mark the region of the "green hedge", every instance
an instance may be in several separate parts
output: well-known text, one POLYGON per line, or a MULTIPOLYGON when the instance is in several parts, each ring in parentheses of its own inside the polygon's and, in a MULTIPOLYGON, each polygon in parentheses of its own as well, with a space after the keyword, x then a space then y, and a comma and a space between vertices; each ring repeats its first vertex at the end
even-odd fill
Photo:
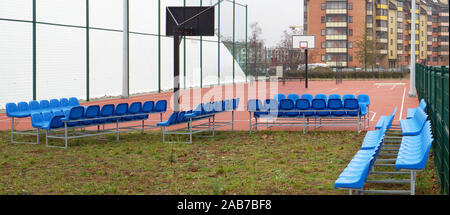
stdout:
MULTIPOLYGON (((347 72, 341 72, 342 78, 345 79, 401 79, 409 77, 409 73, 403 72, 375 72, 353 71, 349 71, 347 72)), ((336 72, 334 72, 329 68, 318 67, 318 68, 313 69, 308 73, 308 78, 313 79, 336 79, 336 72)), ((304 77, 304 72, 284 72, 285 77, 304 77)))

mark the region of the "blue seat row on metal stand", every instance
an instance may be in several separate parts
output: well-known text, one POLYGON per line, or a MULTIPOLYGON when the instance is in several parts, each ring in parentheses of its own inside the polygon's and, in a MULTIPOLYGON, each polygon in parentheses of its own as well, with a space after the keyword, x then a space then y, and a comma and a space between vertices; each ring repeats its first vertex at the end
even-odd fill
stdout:
MULTIPOLYGON (((411 108, 407 109, 407 119, 412 118, 413 118, 416 112, 416 109, 418 108, 416 108, 411 108)), ((427 105, 425 100, 423 98, 420 102, 418 107, 419 108, 425 112, 426 110, 427 105)))
MULTIPOLYGON (((67 140, 73 138, 100 135, 108 133, 117 133, 117 138, 119 138, 119 129, 136 130, 137 126, 142 131, 148 127, 155 128, 155 126, 151 126, 145 125, 144 120, 148 119, 149 115, 159 113, 162 121, 162 114, 167 110, 167 100, 161 100, 157 102, 149 101, 143 103, 139 102, 134 102, 130 104, 126 103, 121 103, 117 105, 111 104, 106 104, 101 107, 98 105, 93 105, 85 107, 80 105, 79 100, 73 97, 69 99, 60 99, 58 104, 56 99, 51 99, 48 106, 46 100, 41 100, 39 104, 35 101, 30 101, 27 109, 25 103, 20 101, 16 107, 13 103, 8 103, 7 108, 7 115, 13 119, 16 117, 24 118, 25 117, 31 117, 31 124, 34 129, 28 131, 37 131, 29 134, 37 135, 37 140, 34 144, 39 144, 39 131, 43 129, 46 133, 46 146, 52 147, 48 145, 48 138, 57 138, 65 140, 65 149, 68 145, 67 140), (92 134, 92 132, 75 136, 68 136, 68 128, 73 129, 97 126, 97 131, 100 131, 100 125, 103 125, 102 132, 97 132, 97 134, 92 134), (130 122, 133 121, 142 121, 142 125, 136 126, 118 127, 119 122, 130 122), (104 129, 104 124, 116 123, 116 130, 104 129), (50 135, 50 132, 55 132, 64 130, 64 137, 58 134, 50 135)), ((18 132, 14 132, 14 123, 11 128, 13 134, 18 132)))
POLYGON ((396 133, 388 133, 393 121, 397 108, 395 108, 392 115, 381 117, 377 123, 376 130, 367 132, 363 143, 360 150, 344 170, 335 182, 335 188, 349 189, 352 195, 354 190, 356 194, 365 193, 409 194, 415 195, 415 186, 416 172, 424 169, 426 165, 429 153, 433 140, 430 121, 426 121, 427 116, 419 106, 414 116, 415 120, 404 121, 404 123, 411 123, 417 128, 418 132, 413 135, 404 135, 404 132, 400 132, 401 136, 388 136, 396 133), (364 183, 410 183, 410 190, 363 190, 364 183), (368 175, 409 175, 409 180, 395 180, 391 179, 385 180, 368 180, 368 175), (395 167, 396 172, 385 172, 375 171, 375 166, 395 167), (378 159, 378 156, 394 156, 394 159, 378 159), (370 150, 364 154, 363 159, 361 153, 366 150, 370 150), (384 162, 396 162, 394 164, 384 162), (388 144, 390 143, 400 143, 398 144, 388 144), (389 152, 384 154, 379 152, 389 152), (398 153, 391 154, 393 151, 398 153), (421 123, 424 118, 425 122, 421 123))
MULTIPOLYGON (((343 118, 347 117, 354 118, 364 118, 364 122, 366 122, 367 109, 370 104, 369 97, 366 95, 359 95, 359 100, 353 95, 347 94, 342 97, 337 94, 332 94, 327 98, 327 94, 318 94, 314 97, 310 94, 305 94, 300 97, 298 94, 289 94, 287 97, 283 94, 276 94, 273 99, 266 99, 264 103, 257 99, 253 99, 248 101, 247 111, 250 113, 250 131, 254 125, 257 129, 257 123, 253 125, 251 122, 252 112, 256 122, 258 118, 312 118, 322 120, 328 118, 343 118)), ((309 123, 303 123, 303 125, 309 126, 309 123)), ((267 122, 265 125, 268 126, 267 122)))
POLYGON ((236 99, 232 99, 199 104, 194 110, 175 112, 172 113, 167 121, 163 122, 157 123, 157 126, 161 127, 164 142, 166 134, 182 134, 189 135, 190 139, 189 143, 192 143, 192 135, 196 133, 207 131, 213 131, 213 137, 214 135, 214 129, 216 128, 234 124, 234 112, 237 108, 239 103, 239 98, 234 98, 236 99), (215 115, 223 112, 232 112, 232 122, 215 122, 215 115), (170 131, 166 131, 166 127, 187 123, 187 127, 170 131), (197 125, 193 125, 194 121, 204 120, 202 119, 208 119, 210 122, 197 125))

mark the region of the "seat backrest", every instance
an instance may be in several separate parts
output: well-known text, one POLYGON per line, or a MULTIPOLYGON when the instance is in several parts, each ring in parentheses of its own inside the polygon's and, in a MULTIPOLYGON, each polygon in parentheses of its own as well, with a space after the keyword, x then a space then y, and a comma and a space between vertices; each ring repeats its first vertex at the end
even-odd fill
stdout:
POLYGON ((43 110, 50 109, 50 102, 47 100, 41 100, 40 103, 40 109, 43 110))
POLYGON ((64 117, 62 116, 53 116, 50 121, 50 123, 49 127, 52 128, 60 128, 64 126, 64 124, 61 119, 64 117))
POLYGON ((170 124, 174 124, 176 121, 178 116, 178 112, 173 112, 170 116, 168 120, 169 125, 170 124))
POLYGON ((17 113, 19 110, 16 104, 14 103, 7 103, 6 106, 6 113, 8 117, 12 117, 11 114, 17 113))
POLYGON ((184 117, 186 112, 184 111, 182 111, 178 113, 177 120, 176 119, 177 123, 185 122, 186 121, 185 117, 184 117))
POLYGON ((85 115, 83 115, 87 118, 95 118, 99 116, 100 108, 98 105, 91 105, 93 106, 88 106, 85 111, 85 115))
POLYGON ((18 111, 21 112, 29 112, 30 110, 30 108, 27 102, 19 102, 17 106, 18 106, 18 111))
POLYGON ((68 118, 70 120, 75 120, 82 119, 84 116, 84 107, 82 106, 74 106, 76 107, 72 107, 70 110, 68 118))
POLYGON ((247 111, 259 111, 261 109, 262 105, 260 100, 258 99, 252 99, 248 101, 247 107, 247 111))
POLYGON ((233 110, 236 110, 239 105, 240 98, 234 98, 233 101, 233 110))
POLYGON ((301 99, 307 99, 310 103, 311 105, 312 103, 313 98, 314 98, 312 94, 303 94, 301 97, 301 99))
POLYGON ((79 101, 76 97, 73 97, 69 98, 69 105, 72 106, 79 106, 80 105, 79 101))
POLYGON ((39 112, 40 108, 40 105, 38 101, 34 100, 30 101, 29 102, 29 106, 31 111, 34 111, 39 112))
POLYGON ((413 118, 414 120, 417 124, 418 127, 419 125, 419 128, 423 128, 423 125, 424 127, 426 120, 427 122, 428 115, 419 107, 417 107, 416 110, 416 112, 413 118))
POLYGON ((223 101, 218 101, 214 102, 214 111, 219 112, 223 111, 223 101))
POLYGON ((202 102, 200 105, 199 103, 195 109, 194 109, 193 113, 197 114, 195 115, 200 115, 204 114, 203 106, 202 102))
POLYGON ((338 94, 330 94, 328 98, 329 100, 332 99, 341 99, 341 96, 338 94))
POLYGON ((121 103, 117 105, 116 106, 116 107, 114 111, 114 115, 125 115, 127 113, 128 109, 128 103, 121 103))
POLYGON ((370 104, 370 98, 368 94, 360 94, 357 96, 357 100, 361 103, 370 104))
POLYGON ((328 107, 329 109, 338 110, 343 108, 343 107, 341 99, 329 99, 328 102, 328 107))
POLYGON ((397 107, 395 107, 393 111, 393 112, 389 118, 389 121, 386 126, 387 129, 390 129, 394 119, 395 115, 397 111, 397 107))
POLYGON ((344 103, 346 99, 355 99, 355 96, 352 94, 344 94, 342 98, 342 99, 344 103))
POLYGON ((151 113, 154 109, 154 103, 155 105, 154 101, 146 101, 142 106, 142 112, 145 113, 151 113))
POLYGON ((325 94, 318 94, 313 98, 316 99, 324 99, 326 102, 327 99, 327 95, 325 94))
POLYGON ((130 105, 128 110, 128 114, 136 114, 141 113, 142 107, 142 103, 140 102, 135 102, 131 104, 130 105))
POLYGON ((210 102, 206 103, 205 103, 203 107, 204 111, 207 113, 212 113, 214 110, 214 105, 210 102))
POLYGON ((293 102, 295 104, 298 98, 299 99, 300 98, 298 94, 289 94, 287 97, 287 99, 291 99, 293 102))
POLYGON ((283 99, 281 100, 280 101, 280 110, 293 110, 295 106, 293 100, 289 99, 283 99))
POLYGON ((66 98, 61 98, 60 101, 61 106, 64 107, 69 107, 70 105, 69 100, 66 98))
POLYGON ((344 109, 351 110, 355 110, 360 108, 358 100, 354 98, 348 98, 344 100, 344 109))
POLYGON ((31 123, 33 127, 37 127, 37 123, 40 123, 44 121, 43 117, 41 113, 39 113, 35 112, 37 113, 32 113, 31 116, 31 123))
POLYGON ((277 100, 273 99, 266 99, 264 106, 263 110, 264 109, 266 111, 277 111, 279 107, 278 108, 278 104, 277 100))
POLYGON ((50 102, 50 107, 53 109, 57 109, 61 107, 60 101, 56 99, 51 99, 50 102))
POLYGON ((434 140, 432 133, 431 122, 432 121, 427 121, 424 125, 424 127, 421 132, 420 134, 421 138, 420 144, 422 144, 421 147, 421 151, 420 151, 422 156, 420 158, 417 168, 420 169, 424 169, 426 165, 430 150, 431 147, 434 140))
POLYGON ((283 94, 276 94, 274 97, 274 98, 278 103, 279 104, 282 99, 286 99, 286 96, 283 94))
POLYGON ((324 99, 313 99, 312 104, 312 109, 318 109, 316 110, 326 109, 327 107, 326 103, 324 99))
POLYGON ((108 105, 103 105, 100 112, 100 116, 103 117, 108 117, 113 115, 115 107, 114 104, 106 104, 108 105))
MULTIPOLYGON (((52 117, 56 115, 56 114, 51 113, 53 112, 43 112, 42 114, 43 120, 47 122, 51 121, 52 117)), ((60 114, 62 113, 59 113, 58 116, 60 116, 64 117, 64 113, 60 114)))
POLYGON ((422 98, 419 104, 419 106, 424 112, 426 109, 427 105, 425 100, 423 99, 422 98))
POLYGON ((306 110, 310 109, 310 103, 308 99, 300 99, 296 101, 296 109, 299 110, 306 110))
POLYGON ((167 109, 167 101, 165 100, 160 100, 156 102, 154 110, 156 111, 154 112, 165 112, 167 109))

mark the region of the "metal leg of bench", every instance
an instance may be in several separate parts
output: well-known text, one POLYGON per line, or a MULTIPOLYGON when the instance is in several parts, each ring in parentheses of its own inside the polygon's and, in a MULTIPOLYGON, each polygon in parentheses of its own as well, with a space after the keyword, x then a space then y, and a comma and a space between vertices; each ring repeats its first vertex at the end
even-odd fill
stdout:
POLYGON ((249 112, 249 132, 251 135, 252 131, 252 125, 251 112, 249 112))
POLYGON ((215 115, 213 115, 213 120, 212 133, 213 138, 215 135, 215 115))
POLYGON ((258 120, 259 119, 255 118, 255 132, 258 131, 258 120))
POLYGON ((65 126, 64 133, 65 148, 66 150, 68 147, 68 133, 67 126, 67 122, 64 122, 64 128, 65 126))
POLYGON ((165 128, 163 125, 161 128, 163 142, 165 142, 165 128))
POLYGON ((163 113, 160 113, 160 122, 164 121, 163 120, 162 117, 163 119, 162 114, 163 113))
POLYGON ((411 179, 410 185, 410 189, 411 195, 415 195, 415 184, 416 176, 416 172, 415 170, 411 170, 411 176, 410 181, 411 179))
POLYGON ((45 131, 46 135, 46 147, 48 147, 48 130, 45 130, 46 132, 45 131))
POLYGON ((232 131, 234 131, 234 109, 232 112, 232 131))
POLYGON ((116 131, 117 135, 116 140, 119 141, 120 136, 119 138, 120 133, 119 131, 119 127, 118 123, 119 125, 118 120, 117 118, 116 123, 116 131))
POLYGON ((189 127, 189 129, 190 133, 189 131, 190 139, 190 144, 192 144, 192 135, 193 137, 192 130, 192 118, 190 118, 190 121, 188 125, 189 127))
POLYGON ((142 126, 141 133, 144 134, 144 120, 142 120, 142 126))
POLYGON ((14 142, 14 117, 12 117, 11 122, 11 144, 15 143, 14 142))

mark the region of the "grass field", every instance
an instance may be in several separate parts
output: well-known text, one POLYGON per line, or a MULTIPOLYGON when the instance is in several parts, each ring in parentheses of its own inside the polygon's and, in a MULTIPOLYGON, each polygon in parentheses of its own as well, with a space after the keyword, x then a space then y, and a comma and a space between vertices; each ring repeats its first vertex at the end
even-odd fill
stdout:
MULTIPOLYGON (((347 191, 333 189, 334 182, 359 148, 365 135, 347 131, 311 131, 306 134, 294 131, 261 131, 251 135, 244 131, 236 132, 218 132, 214 139, 194 138, 194 144, 176 144, 162 143, 160 132, 149 132, 145 134, 135 133, 122 134, 120 142, 115 142, 115 135, 93 138, 70 140, 68 150, 50 148, 46 148, 44 144, 36 145, 10 145, 10 132, 0 130, 0 194, 245 194, 292 194, 296 195, 313 194, 347 194, 347 191)), ((435 172, 433 158, 430 157, 425 171, 419 172, 416 187, 416 194, 439 194, 438 179, 435 172)), ((374 187, 378 189, 386 189, 393 186, 379 184, 374 187)))

